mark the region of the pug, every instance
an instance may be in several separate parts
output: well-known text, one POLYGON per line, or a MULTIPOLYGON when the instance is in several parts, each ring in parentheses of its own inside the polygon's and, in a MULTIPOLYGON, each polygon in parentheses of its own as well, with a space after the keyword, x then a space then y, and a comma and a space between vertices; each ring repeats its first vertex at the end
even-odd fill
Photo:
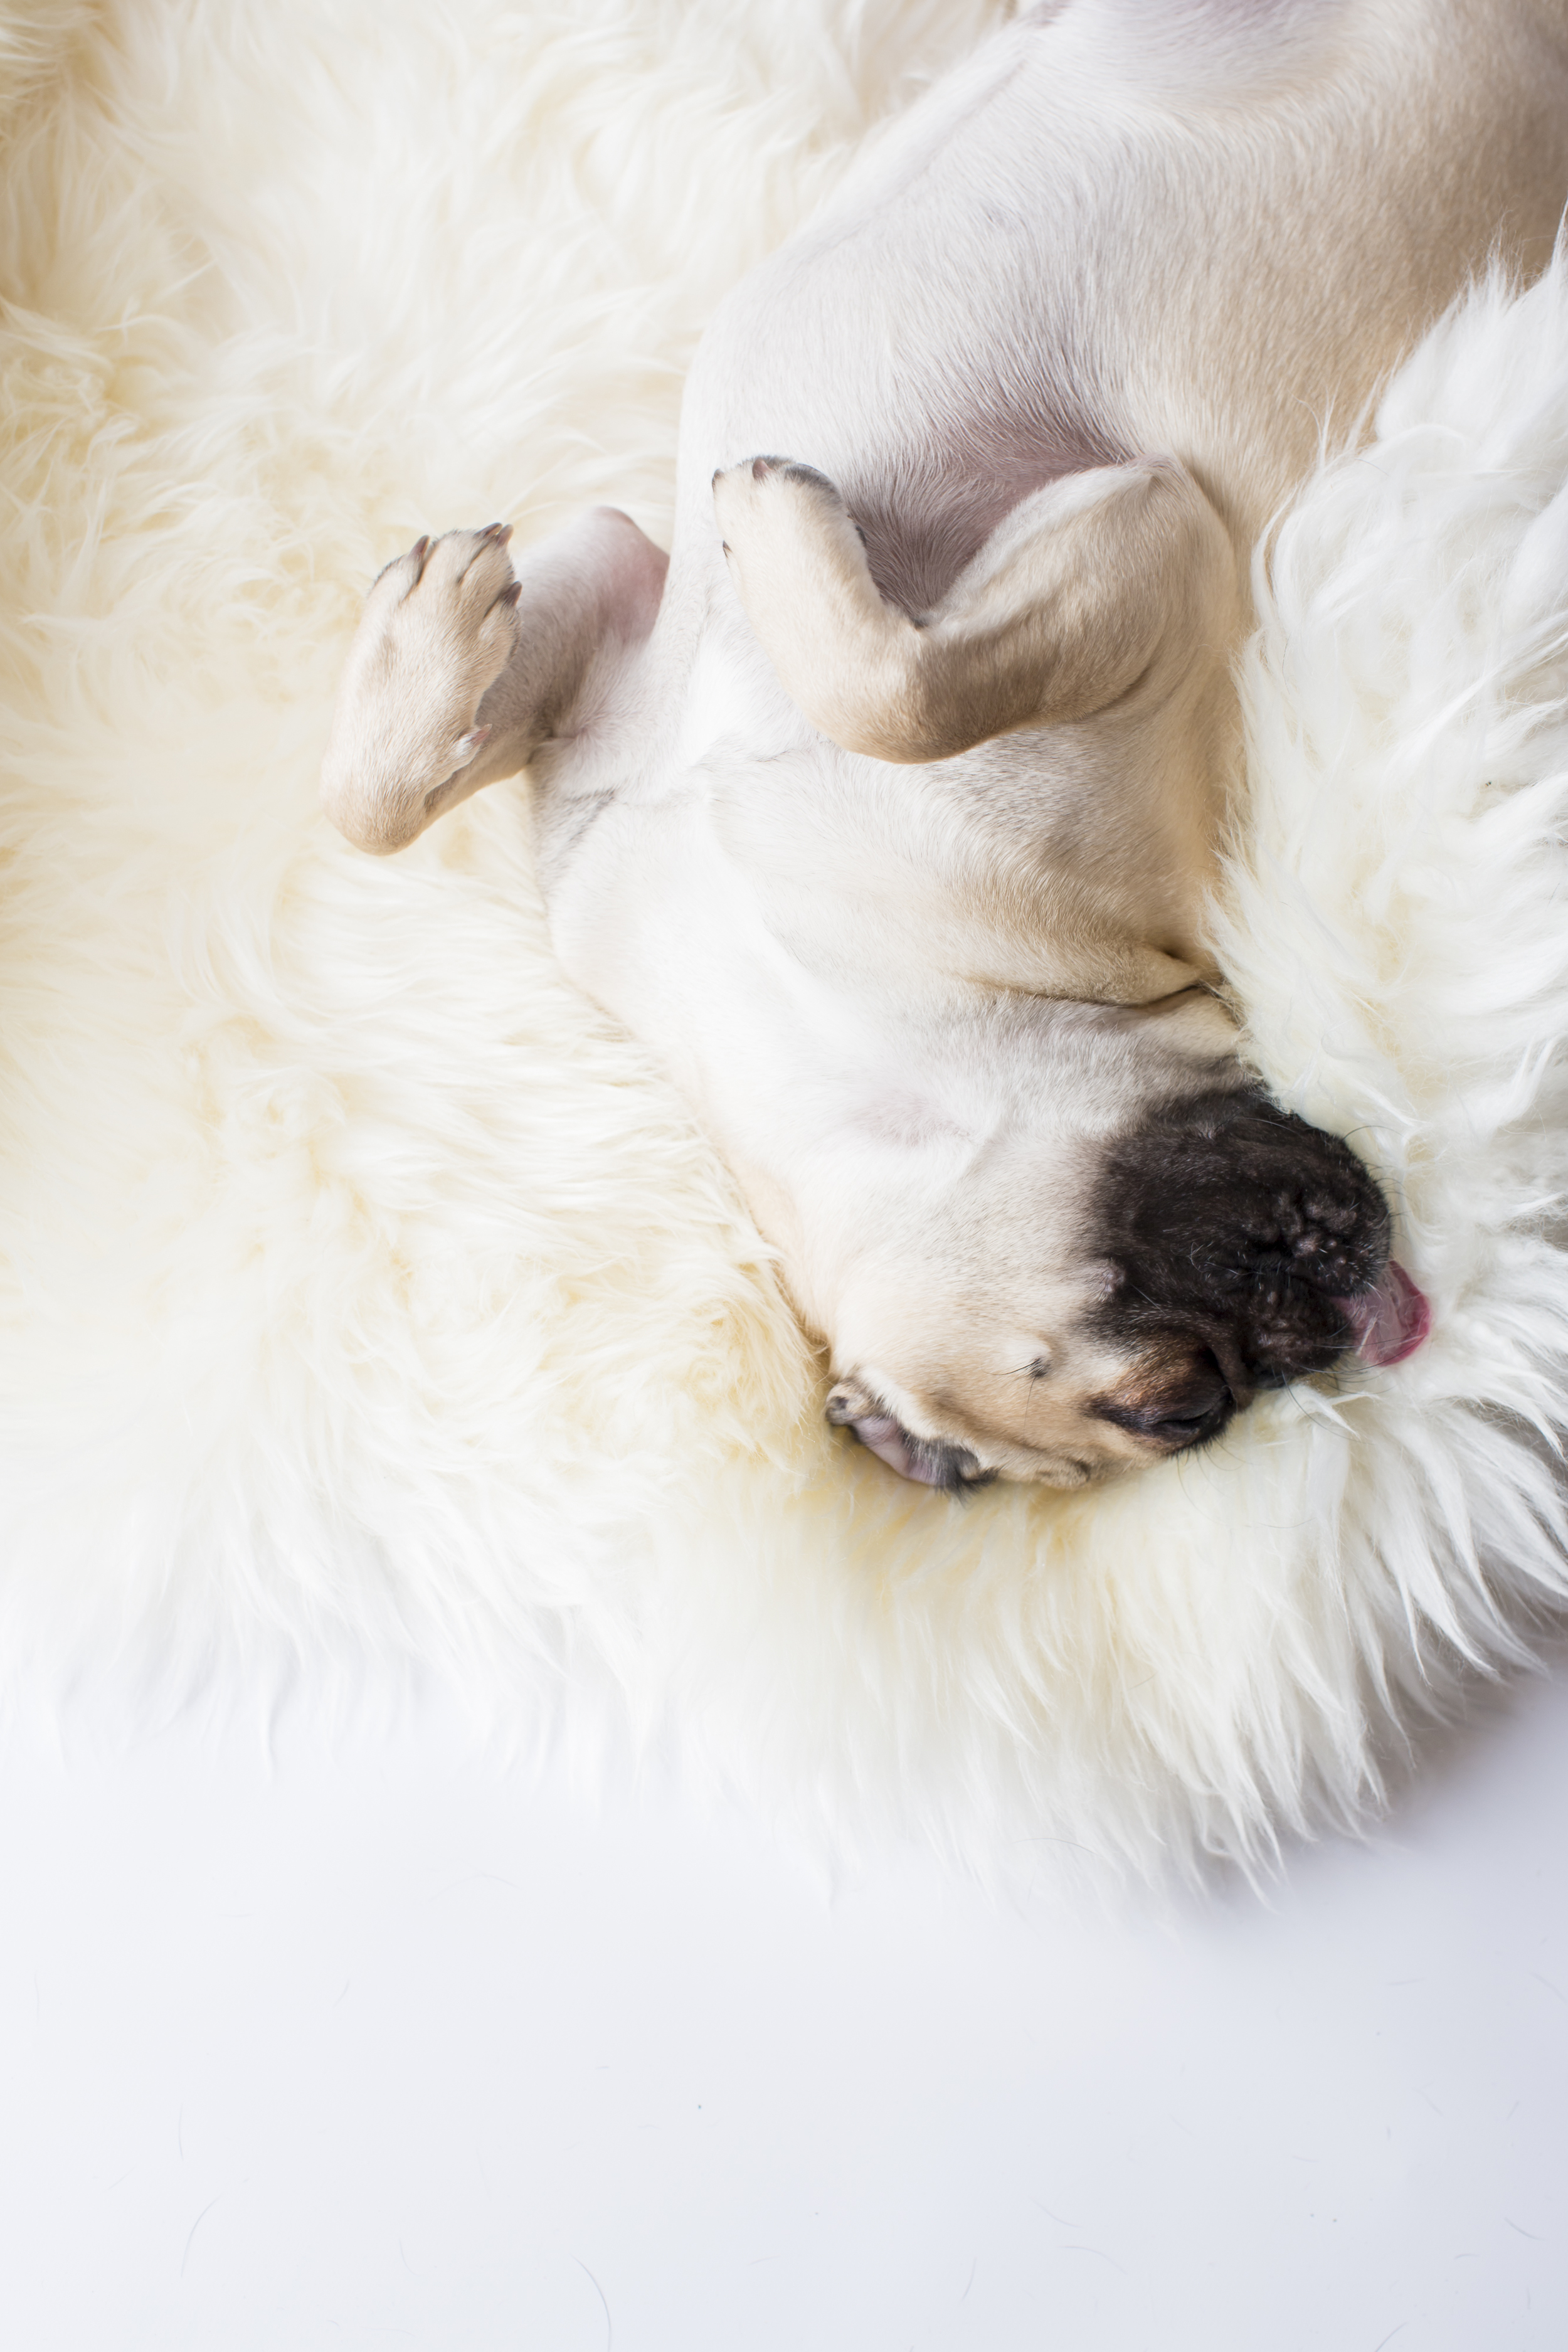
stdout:
POLYGON ((353 843, 393 854, 480 787, 526 771, 554 947, 565 971, 658 1055, 719 1144, 832 1367, 826 1412, 903 1475, 951 1491, 1000 1476, 1073 1486, 1212 1442, 1257 1392, 1361 1359, 1392 1365, 1426 1336, 1427 1302, 1392 1255, 1388 1204, 1352 1150, 1272 1103, 1246 1066, 1205 928, 1222 840, 1239 816, 1240 719, 1232 664, 1249 627, 1252 550, 1332 434, 1350 431, 1392 366, 1492 256, 1529 275, 1548 262, 1568 194, 1568 0, 1065 0, 1011 25, 879 141, 821 215, 731 293, 703 338, 683 402, 674 541, 668 560, 623 513, 602 508, 514 560, 502 525, 422 539, 375 581, 346 663, 322 772, 324 807, 353 843))

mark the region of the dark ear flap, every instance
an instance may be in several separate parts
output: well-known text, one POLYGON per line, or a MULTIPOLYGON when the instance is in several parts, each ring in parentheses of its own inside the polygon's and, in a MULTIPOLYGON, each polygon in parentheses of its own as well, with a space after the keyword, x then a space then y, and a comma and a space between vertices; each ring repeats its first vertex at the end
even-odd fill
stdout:
POLYGON ((1173 1336, 1210 1349, 1236 1393, 1326 1369, 1355 1341, 1346 1304, 1377 1284, 1388 1261, 1391 1221, 1378 1185, 1346 1144, 1280 1109, 1256 1087, 1161 1104, 1108 1147, 1100 1171, 1095 1208, 1096 1249, 1118 1266, 1121 1279, 1097 1318, 1107 1333, 1130 1345, 1173 1336))
POLYGON ((830 1423, 849 1428, 858 1442, 904 1478, 950 1493, 963 1493, 991 1483, 995 1474, 982 1471, 975 1456, 965 1446, 919 1437, 908 1430, 860 1383, 851 1379, 836 1383, 827 1399, 825 1415, 830 1423))

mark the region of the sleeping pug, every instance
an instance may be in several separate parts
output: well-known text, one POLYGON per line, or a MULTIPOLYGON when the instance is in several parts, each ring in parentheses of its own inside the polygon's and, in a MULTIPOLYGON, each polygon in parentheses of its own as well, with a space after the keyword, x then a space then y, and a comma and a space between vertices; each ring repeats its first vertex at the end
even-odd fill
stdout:
POLYGON ((703 339, 682 411, 675 540, 668 562, 623 514, 601 509, 513 562, 501 526, 421 541, 376 581, 346 665, 322 777, 326 809, 353 843, 393 853, 480 786, 528 769, 554 946, 567 972, 658 1053, 718 1140, 834 1370, 826 1412, 905 1475, 952 1489, 1001 1475, 1071 1486, 1211 1440, 1254 1393, 1360 1356, 1395 1363, 1426 1335, 1426 1302, 1394 1260, 1381 1192, 1349 1147, 1273 1105, 1241 1063, 1203 926, 1241 766, 1233 659, 1248 626, 1250 552, 1270 516, 1313 466, 1326 423, 1353 420, 1391 366, 1495 250, 1529 273, 1547 262, 1568 191, 1568 0, 1066 0, 1007 28, 885 137, 816 222, 738 287, 703 339))

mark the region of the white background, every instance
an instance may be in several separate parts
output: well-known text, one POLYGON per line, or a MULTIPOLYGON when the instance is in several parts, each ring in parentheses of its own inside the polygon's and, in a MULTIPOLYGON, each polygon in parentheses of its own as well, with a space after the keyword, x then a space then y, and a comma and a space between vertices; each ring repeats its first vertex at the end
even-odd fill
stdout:
POLYGON ((541 2347, 541 2352, 933 2352, 942 2347, 1146 2352, 1485 2352, 1568 2344, 1563 2059, 1568 2038, 1568 1688, 1559 1677, 1485 1705, 1370 1843, 1296 1852, 1267 1906, 1238 1886, 1110 1919, 1046 1891, 1004 1905, 918 1855, 874 1855, 854 1883, 831 1889, 750 1818, 703 1816, 669 1794, 594 1801, 489 1762, 432 1701, 393 1727, 287 1727, 272 1739, 191 1719, 118 1747, 75 1715, 12 1723, 0 1769, 0 2056, 5 2084, 0 2204, 5 2343, 34 2352, 132 2347, 541 2347))

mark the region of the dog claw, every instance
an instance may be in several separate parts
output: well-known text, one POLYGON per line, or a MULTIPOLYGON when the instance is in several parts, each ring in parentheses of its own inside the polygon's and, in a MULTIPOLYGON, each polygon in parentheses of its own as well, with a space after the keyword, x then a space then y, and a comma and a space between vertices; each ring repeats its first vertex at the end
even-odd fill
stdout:
POLYGON ((515 607, 520 601, 521 591, 521 582, 514 580, 500 591, 495 601, 497 604, 503 604, 515 607))
POLYGON ((408 551, 406 558, 393 558, 377 576, 377 583, 389 572, 395 571, 405 560, 412 563, 412 577, 402 590, 402 595, 405 598, 421 581, 431 543, 429 535, 421 537, 408 551))

